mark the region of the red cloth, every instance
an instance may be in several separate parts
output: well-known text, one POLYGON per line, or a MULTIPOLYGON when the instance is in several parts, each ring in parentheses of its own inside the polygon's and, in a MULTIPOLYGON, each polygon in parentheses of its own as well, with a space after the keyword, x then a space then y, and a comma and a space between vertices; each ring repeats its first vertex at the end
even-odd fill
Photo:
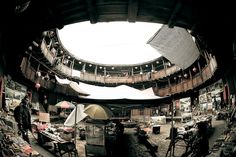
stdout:
POLYGON ((31 146, 27 145, 26 145, 24 146, 23 147, 23 152, 27 154, 33 153, 32 152, 33 150, 31 146))
POLYGON ((48 124, 38 124, 37 127, 38 131, 42 131, 46 129, 47 127, 48 129, 48 124))

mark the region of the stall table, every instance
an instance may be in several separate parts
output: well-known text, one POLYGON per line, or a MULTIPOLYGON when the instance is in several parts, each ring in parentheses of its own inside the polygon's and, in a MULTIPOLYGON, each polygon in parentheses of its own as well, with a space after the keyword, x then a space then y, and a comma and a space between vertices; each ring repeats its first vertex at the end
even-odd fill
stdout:
POLYGON ((42 146, 48 142, 51 142, 53 145, 53 150, 56 155, 62 156, 64 154, 69 154, 71 155, 78 156, 78 155, 75 144, 73 140, 69 141, 67 141, 52 133, 45 131, 41 131, 43 132, 38 132, 38 143, 42 146))

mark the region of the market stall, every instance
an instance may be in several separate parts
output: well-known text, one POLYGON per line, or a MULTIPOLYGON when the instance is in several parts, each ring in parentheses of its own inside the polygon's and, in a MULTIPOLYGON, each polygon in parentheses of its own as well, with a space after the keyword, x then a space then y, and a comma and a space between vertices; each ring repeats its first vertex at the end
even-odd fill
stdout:
POLYGON ((25 141, 17 134, 17 130, 8 125, 9 124, 11 124, 8 122, 12 122, 14 121, 11 116, 4 117, 6 116, 1 116, 0 119, 0 145, 0 156, 14 156, 29 157, 27 156, 36 157, 41 157, 42 155, 31 147, 30 144, 25 141))
POLYGON ((74 138, 74 129, 65 127, 61 124, 50 125, 42 124, 45 126, 41 127, 43 126, 39 124, 36 126, 39 127, 37 131, 37 140, 38 144, 50 151, 54 154, 57 155, 61 156, 66 153, 69 154, 77 154, 76 145, 75 147, 74 138))
POLYGON ((48 150, 52 153, 58 156, 63 156, 63 154, 67 154, 69 155, 73 154, 76 156, 78 156, 75 143, 74 140, 75 140, 74 135, 74 128, 72 127, 66 127, 62 124, 51 124, 50 121, 50 115, 47 113, 39 113, 39 121, 32 124, 35 131, 35 136, 37 139, 37 143, 48 150))
POLYGON ((51 142, 53 147, 52 149, 54 154, 61 156, 64 154, 68 154, 69 155, 73 154, 78 156, 78 154, 76 148, 76 147, 72 138, 72 133, 71 135, 68 131, 67 133, 63 132, 59 133, 55 131, 49 130, 44 130, 46 131, 38 132, 38 142, 42 147, 47 142, 51 142))
POLYGON ((91 118, 86 120, 86 130, 85 128, 86 134, 86 139, 85 152, 86 156, 94 155, 97 156, 104 156, 111 155, 113 150, 114 142, 115 144, 116 138, 115 127, 114 127, 109 119, 113 116, 112 112, 107 108, 104 106, 93 104, 91 104, 85 108, 84 113, 85 113, 91 118))
POLYGON ((107 156, 112 154, 114 149, 114 148, 117 138, 119 138, 116 133, 115 128, 109 121, 97 120, 96 120, 91 119, 86 122, 86 139, 85 152, 86 156, 107 156))
POLYGON ((96 122, 96 124, 93 120, 93 122, 87 124, 86 129, 86 141, 85 150, 86 156, 93 154, 94 156, 94 154, 98 156, 106 156, 107 154, 106 148, 105 145, 105 124, 101 122, 96 122))

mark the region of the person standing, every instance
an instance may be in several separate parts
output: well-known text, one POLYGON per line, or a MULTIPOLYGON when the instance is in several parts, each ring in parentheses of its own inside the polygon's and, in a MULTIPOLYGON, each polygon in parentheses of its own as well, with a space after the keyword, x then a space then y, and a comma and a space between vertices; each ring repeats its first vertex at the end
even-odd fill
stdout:
POLYGON ((205 121, 200 121, 202 122, 198 122, 197 125, 198 130, 197 134, 197 138, 193 144, 194 150, 195 150, 193 156, 194 157, 205 157, 210 154, 209 150, 209 146, 208 133, 209 129, 208 131, 208 123, 205 121))
POLYGON ((218 110, 218 104, 216 100, 216 96, 215 98, 214 96, 213 105, 214 106, 216 111, 218 110))
POLYGON ((29 98, 27 94, 22 100, 20 104, 16 108, 14 111, 14 115, 15 119, 18 124, 19 133, 18 131, 18 133, 22 135, 22 137, 26 142, 30 143, 30 141, 28 135, 28 131, 32 131, 31 124, 31 115, 29 107, 29 98))
POLYGON ((115 131, 118 136, 122 136, 124 132, 124 125, 118 120, 117 119, 115 127, 115 131))
POLYGON ((47 95, 44 95, 43 105, 46 113, 48 113, 48 100, 47 95))

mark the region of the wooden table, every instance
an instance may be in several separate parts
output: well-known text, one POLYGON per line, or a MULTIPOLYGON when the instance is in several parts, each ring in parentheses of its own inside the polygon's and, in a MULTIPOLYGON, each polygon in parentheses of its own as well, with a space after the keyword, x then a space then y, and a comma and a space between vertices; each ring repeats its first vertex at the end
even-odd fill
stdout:
POLYGON ((74 154, 75 156, 79 156, 78 155, 75 144, 73 140, 69 141, 67 141, 52 133, 45 131, 41 131, 43 132, 38 132, 38 142, 41 146, 45 147, 44 146, 47 142, 51 142, 53 145, 53 153, 58 156, 58 155, 61 156, 64 154, 68 153, 69 154, 74 154))

